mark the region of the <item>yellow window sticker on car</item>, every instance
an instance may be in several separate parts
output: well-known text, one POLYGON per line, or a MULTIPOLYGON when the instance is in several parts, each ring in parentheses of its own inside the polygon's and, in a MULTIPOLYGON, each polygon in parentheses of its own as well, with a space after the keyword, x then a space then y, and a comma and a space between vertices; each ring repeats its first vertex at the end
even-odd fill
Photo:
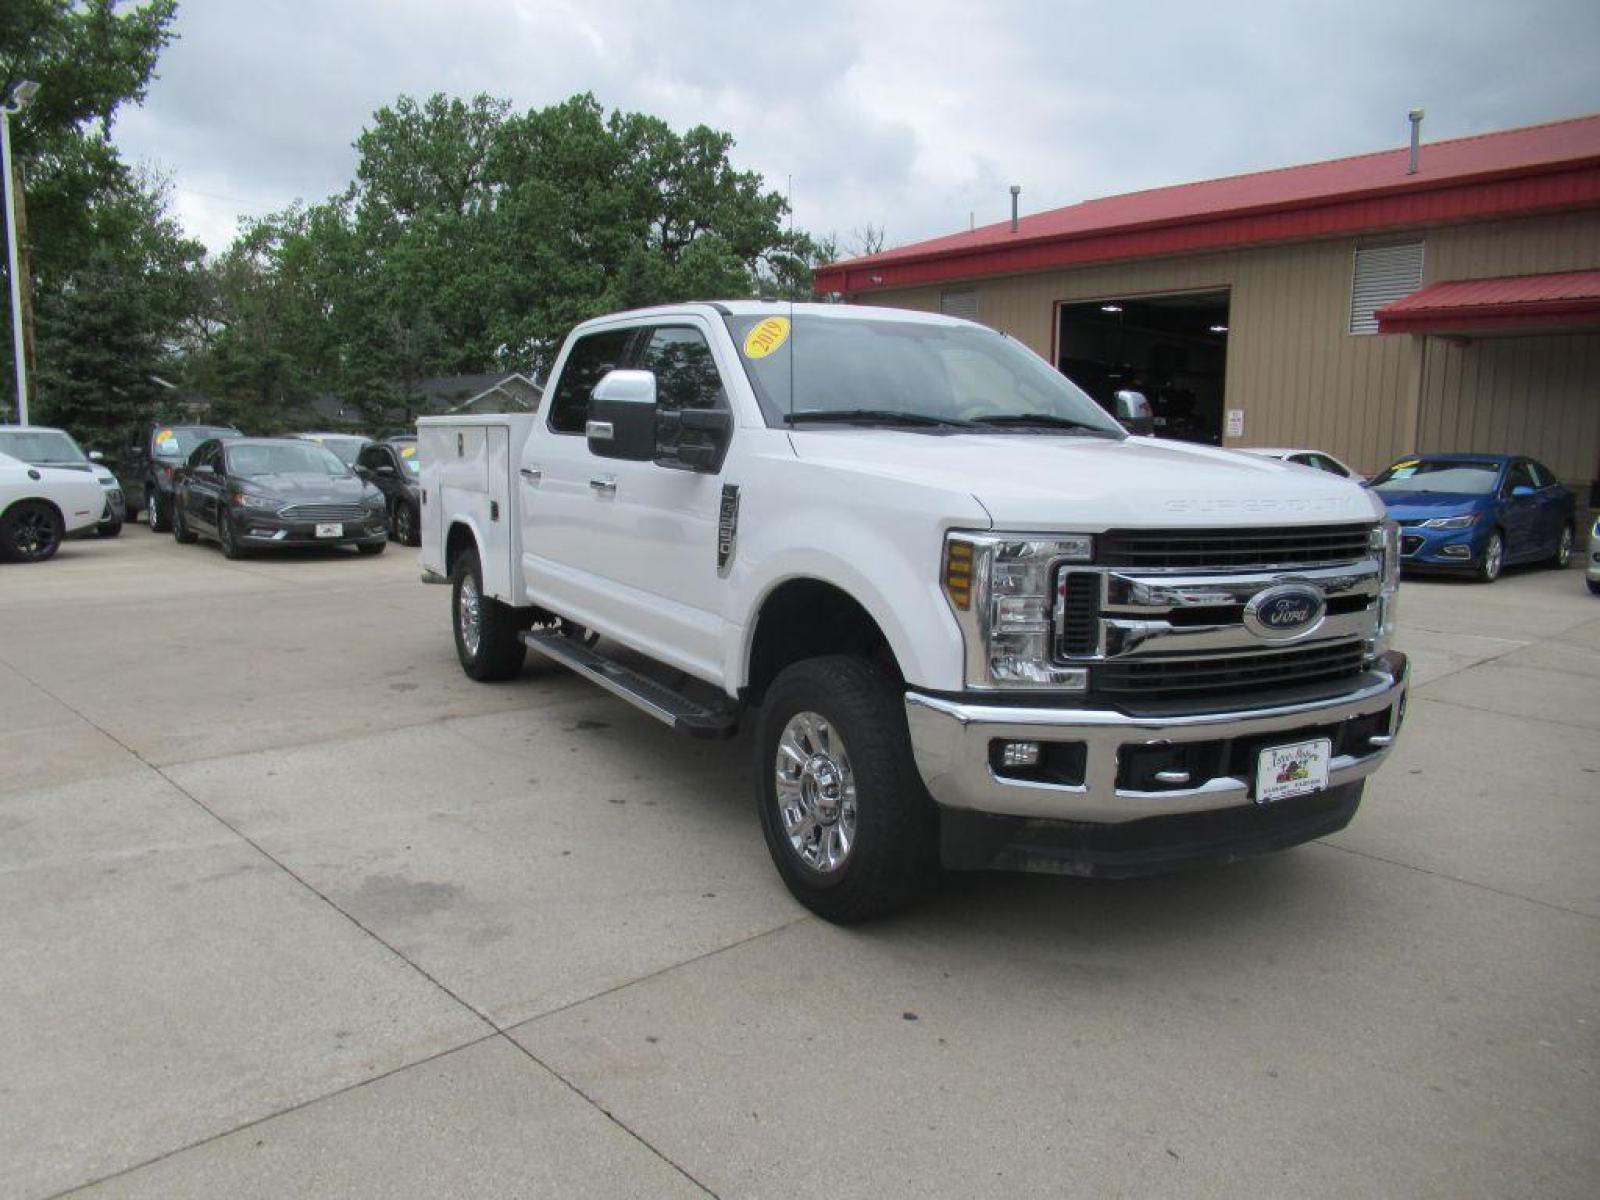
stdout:
POLYGON ((406 446, 401 448, 401 456, 408 459, 414 457, 416 453, 416 446, 406 446))
POLYGON ((779 349, 787 340, 790 332, 790 322, 784 317, 770 317, 761 321, 751 329, 744 340, 743 350, 746 357, 752 359, 764 358, 779 349))
POLYGON ((175 435, 171 429, 164 429, 157 433, 154 440, 158 445, 173 439, 175 435))
POLYGON ((1413 468, 1420 465, 1420 460, 1407 460, 1395 464, 1391 469, 1394 470, 1399 470, 1407 468, 1413 468))

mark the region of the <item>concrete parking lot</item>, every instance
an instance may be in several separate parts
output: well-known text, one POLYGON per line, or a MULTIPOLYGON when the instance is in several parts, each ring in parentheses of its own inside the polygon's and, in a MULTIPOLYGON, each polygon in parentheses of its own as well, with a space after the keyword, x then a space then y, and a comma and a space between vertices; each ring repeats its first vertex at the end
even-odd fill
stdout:
POLYGON ((914 913, 849 931, 817 922, 788 898, 768 861, 752 810, 748 746, 687 742, 573 677, 532 666, 514 685, 472 685, 453 660, 446 590, 418 584, 413 552, 241 561, 131 527, 115 542, 72 542, 51 564, 0 570, 0 1188, 5 1196, 564 1196, 1593 1196, 1600 1168, 1600 611, 1578 572, 1514 571, 1495 586, 1420 580, 1403 587, 1401 626, 1417 679, 1404 739, 1349 830, 1322 843, 1230 868, 1125 884, 999 875, 958 877, 914 913))

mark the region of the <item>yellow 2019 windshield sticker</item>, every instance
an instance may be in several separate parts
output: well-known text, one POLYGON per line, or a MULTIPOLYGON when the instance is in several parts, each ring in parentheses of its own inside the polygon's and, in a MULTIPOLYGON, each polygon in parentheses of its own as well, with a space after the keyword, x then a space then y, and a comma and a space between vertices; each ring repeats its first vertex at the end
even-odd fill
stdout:
POLYGON ((744 340, 743 349, 745 356, 751 359, 764 358, 777 350, 787 341, 790 331, 790 321, 782 317, 770 317, 761 321, 751 329, 744 340))

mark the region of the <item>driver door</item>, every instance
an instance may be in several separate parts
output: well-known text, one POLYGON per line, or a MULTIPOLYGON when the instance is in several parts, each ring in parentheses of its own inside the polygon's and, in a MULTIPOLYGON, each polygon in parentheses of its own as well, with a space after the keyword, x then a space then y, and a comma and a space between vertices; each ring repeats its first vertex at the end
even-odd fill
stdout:
POLYGON ((1506 546, 1506 560, 1521 561, 1540 552, 1540 508, 1536 484, 1525 460, 1515 460, 1510 467, 1502 491, 1506 546), (1516 495, 1517 488, 1526 489, 1527 494, 1516 495))

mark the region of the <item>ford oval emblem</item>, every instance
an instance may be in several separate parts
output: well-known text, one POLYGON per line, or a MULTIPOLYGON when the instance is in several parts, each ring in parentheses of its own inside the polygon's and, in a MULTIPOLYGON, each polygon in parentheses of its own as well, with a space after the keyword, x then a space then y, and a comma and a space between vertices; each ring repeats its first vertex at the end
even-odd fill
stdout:
POLYGON ((1326 608, 1324 594, 1316 587, 1308 584, 1288 583, 1267 588, 1253 596, 1244 609, 1243 623, 1256 636, 1266 640, 1281 641, 1303 637, 1315 631, 1324 619, 1326 608))

